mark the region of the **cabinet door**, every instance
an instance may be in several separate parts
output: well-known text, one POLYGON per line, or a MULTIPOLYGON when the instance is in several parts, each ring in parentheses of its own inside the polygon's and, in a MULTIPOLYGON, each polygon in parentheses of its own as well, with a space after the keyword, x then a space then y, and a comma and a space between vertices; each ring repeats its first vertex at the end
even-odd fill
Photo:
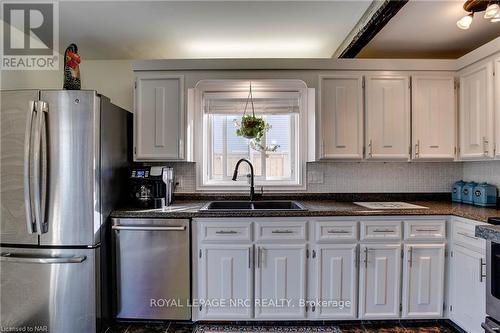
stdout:
POLYGON ((183 95, 184 91, 183 76, 167 76, 159 74, 143 74, 137 76, 136 81, 134 121, 134 161, 178 160, 183 158, 184 154, 183 139, 184 141, 184 104, 183 95))
POLYGON ((320 150, 321 158, 330 159, 363 159, 363 97, 362 76, 335 76, 324 76, 320 77, 320 107, 321 145, 320 150))
POLYGON ((200 318, 207 319, 247 319, 252 318, 253 310, 253 271, 252 258, 253 246, 247 245, 204 245, 201 249, 201 257, 199 260, 199 296, 200 300, 209 302, 201 308, 200 318))
POLYGON ((495 112, 495 133, 496 137, 495 144, 495 154, 497 159, 500 159, 500 56, 494 59, 494 69, 495 75, 494 90, 495 112))
POLYGON ((368 244, 360 247, 362 261, 360 264, 360 318, 365 319, 399 318, 400 314, 401 287, 400 283, 401 267, 401 244, 395 244, 387 245, 385 244, 368 244))
POLYGON ((403 277, 403 318, 438 318, 442 317, 443 311, 444 285, 444 272, 445 244, 417 244, 413 245, 405 245, 405 251, 403 277))
POLYGON ((315 270, 316 274, 315 289, 316 293, 315 300, 322 302, 311 309, 318 319, 356 319, 357 311, 357 244, 343 244, 341 245, 322 245, 318 246, 315 260, 315 270))
POLYGON ((485 259, 484 255, 470 250, 460 246, 454 246, 451 265, 452 275, 451 279, 452 285, 450 292, 452 304, 451 315, 453 321, 463 329, 470 333, 479 333, 484 331, 481 327, 482 322, 486 316, 486 311, 485 306, 486 302, 485 297, 485 279, 483 275, 485 259))
POLYGON ((455 101, 454 76, 437 77, 431 76, 412 76, 412 119, 413 149, 412 151, 414 159, 454 159, 455 155, 456 120, 455 115, 455 101))
POLYGON ((460 101, 459 105, 460 141, 460 157, 463 159, 485 159, 493 157, 493 65, 490 61, 481 65, 466 70, 460 74, 460 101))
POLYGON ((366 76, 366 157, 372 159, 401 160, 407 160, 410 156, 410 93, 409 84, 410 80, 408 76, 366 76))
POLYGON ((261 245, 257 247, 257 266, 255 272, 256 276, 255 289, 255 318, 268 319, 292 319, 296 320, 305 318, 305 307, 301 305, 301 301, 305 300, 306 280, 306 245, 293 245, 277 244, 275 245, 261 245))

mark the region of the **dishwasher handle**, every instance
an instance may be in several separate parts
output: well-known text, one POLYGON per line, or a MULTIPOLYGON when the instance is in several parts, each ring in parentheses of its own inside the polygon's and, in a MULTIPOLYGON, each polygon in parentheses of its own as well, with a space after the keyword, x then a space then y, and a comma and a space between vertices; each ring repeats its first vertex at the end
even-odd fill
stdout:
POLYGON ((113 231, 114 230, 122 230, 141 231, 184 231, 186 230, 186 226, 131 226, 116 225, 112 226, 113 231))

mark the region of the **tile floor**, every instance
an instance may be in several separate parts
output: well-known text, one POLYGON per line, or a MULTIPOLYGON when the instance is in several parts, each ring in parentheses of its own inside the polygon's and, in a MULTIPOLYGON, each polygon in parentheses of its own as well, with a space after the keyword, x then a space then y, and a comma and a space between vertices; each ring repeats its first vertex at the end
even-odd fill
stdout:
POLYGON ((446 321, 366 321, 362 322, 359 321, 355 322, 319 322, 297 323, 287 326, 282 323, 226 323, 222 324, 212 323, 205 323, 197 324, 173 322, 159 323, 117 323, 106 330, 106 333, 217 333, 250 332, 321 332, 348 333, 457 333, 462 332, 446 321))

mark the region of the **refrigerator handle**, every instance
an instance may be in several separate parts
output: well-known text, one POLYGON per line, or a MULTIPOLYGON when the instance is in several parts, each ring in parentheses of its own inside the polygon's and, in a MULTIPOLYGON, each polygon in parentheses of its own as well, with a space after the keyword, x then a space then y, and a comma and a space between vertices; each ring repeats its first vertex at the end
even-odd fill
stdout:
POLYGON ((36 256, 18 255, 10 253, 2 253, 0 256, 0 261, 9 262, 26 263, 49 264, 58 264, 77 263, 81 263, 86 260, 86 256, 59 257, 43 256, 36 256))
POLYGON ((26 219, 28 231, 32 235, 36 230, 33 219, 33 210, 31 198, 32 195, 31 190, 31 145, 32 137, 31 137, 33 129, 32 127, 33 119, 35 112, 35 101, 29 101, 29 108, 27 116, 25 136, 24 151, 24 197, 26 213, 26 219))
POLYGON ((42 206, 42 197, 44 190, 41 179, 42 145, 42 140, 45 116, 44 112, 47 112, 47 104, 41 100, 36 103, 36 109, 37 113, 34 136, 33 165, 33 185, 34 189, 33 194, 33 199, 35 214, 36 231, 40 236, 44 231, 44 210, 42 206))

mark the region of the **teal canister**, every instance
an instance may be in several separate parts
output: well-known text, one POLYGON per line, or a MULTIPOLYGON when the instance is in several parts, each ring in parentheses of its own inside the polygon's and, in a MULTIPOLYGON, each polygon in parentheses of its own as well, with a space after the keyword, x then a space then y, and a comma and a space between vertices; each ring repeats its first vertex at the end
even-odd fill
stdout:
POLYGON ((495 207, 497 198, 497 190, 495 186, 488 184, 484 182, 477 185, 474 189, 474 194, 473 198, 474 202, 474 205, 478 206, 487 207, 495 207))
POLYGON ((477 185, 477 183, 475 182, 468 182, 463 186, 462 193, 462 198, 461 198, 463 203, 472 204, 473 204, 473 195, 474 189, 477 185))
POLYGON ((463 188, 466 183, 462 180, 461 180, 459 181, 458 181, 453 184, 452 193, 452 201, 455 202, 462 202, 462 192, 463 188))

